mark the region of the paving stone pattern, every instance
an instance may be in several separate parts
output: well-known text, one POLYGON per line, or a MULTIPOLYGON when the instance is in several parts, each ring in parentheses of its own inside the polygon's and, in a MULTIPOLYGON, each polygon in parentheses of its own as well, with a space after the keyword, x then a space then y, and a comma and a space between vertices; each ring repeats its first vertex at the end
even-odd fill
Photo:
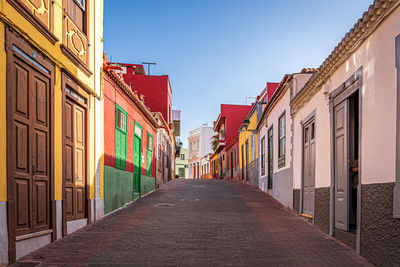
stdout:
POLYGON ((36 251, 19 261, 18 265, 37 263, 41 266, 119 266, 123 265, 136 266, 331 266, 372 266, 369 262, 358 255, 350 248, 330 237, 298 217, 256 187, 239 182, 216 180, 174 180, 161 189, 110 215, 105 218, 43 248, 36 251))

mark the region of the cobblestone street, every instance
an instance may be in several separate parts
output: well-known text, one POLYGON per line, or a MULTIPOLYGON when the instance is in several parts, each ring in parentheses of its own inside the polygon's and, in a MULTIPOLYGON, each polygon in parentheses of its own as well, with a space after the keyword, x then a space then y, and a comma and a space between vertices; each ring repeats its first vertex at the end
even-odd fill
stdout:
POLYGON ((21 266, 34 266, 39 263, 43 266, 68 265, 75 266, 149 265, 212 266, 218 265, 223 266, 233 265, 261 266, 371 266, 368 262, 359 256, 351 249, 339 243, 293 214, 267 195, 254 187, 237 182, 214 180, 176 180, 169 183, 163 188, 85 228, 78 231, 27 256, 14 265, 21 266))

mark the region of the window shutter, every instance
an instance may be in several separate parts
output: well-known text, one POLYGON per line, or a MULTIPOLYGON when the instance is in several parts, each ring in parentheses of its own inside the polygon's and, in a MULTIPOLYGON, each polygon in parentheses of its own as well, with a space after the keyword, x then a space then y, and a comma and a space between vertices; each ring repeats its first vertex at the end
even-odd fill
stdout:
POLYGON ((121 152, 120 154, 121 148, 121 134, 119 130, 117 128, 115 135, 115 168, 121 169, 121 152))
POLYGON ((151 177, 152 175, 152 152, 151 150, 147 150, 147 155, 146 166, 147 164, 146 169, 146 175, 151 177))
POLYGON ((119 126, 126 130, 127 122, 127 114, 121 109, 117 105, 115 115, 115 168, 123 170, 126 170, 127 140, 127 133, 120 129, 119 126), (120 120, 125 120, 123 121, 120 120))
POLYGON ((126 170, 126 165, 127 153, 127 135, 125 133, 121 133, 121 144, 120 149, 121 147, 120 153, 121 157, 120 161, 121 167, 122 170, 126 170))

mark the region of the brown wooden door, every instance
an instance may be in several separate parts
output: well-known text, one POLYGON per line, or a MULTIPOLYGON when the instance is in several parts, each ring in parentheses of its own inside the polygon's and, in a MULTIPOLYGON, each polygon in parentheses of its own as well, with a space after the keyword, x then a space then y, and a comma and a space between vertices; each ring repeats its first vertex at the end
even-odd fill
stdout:
POLYGON ((86 189, 85 185, 86 181, 86 109, 67 98, 64 105, 64 115, 65 125, 64 134, 65 142, 64 153, 65 157, 64 162, 64 168, 66 199, 66 214, 67 220, 72 220, 84 218, 86 217, 86 189))
POLYGON ((50 228, 50 153, 50 78, 36 71, 33 67, 21 60, 15 57, 13 63, 9 64, 11 77, 10 84, 11 103, 7 103, 12 115, 12 129, 9 129, 12 136, 12 140, 8 140, 11 144, 12 149, 9 153, 9 157, 12 157, 11 163, 12 181, 13 194, 15 202, 15 207, 14 214, 8 216, 15 216, 15 233, 17 236, 34 232, 45 230, 50 228))

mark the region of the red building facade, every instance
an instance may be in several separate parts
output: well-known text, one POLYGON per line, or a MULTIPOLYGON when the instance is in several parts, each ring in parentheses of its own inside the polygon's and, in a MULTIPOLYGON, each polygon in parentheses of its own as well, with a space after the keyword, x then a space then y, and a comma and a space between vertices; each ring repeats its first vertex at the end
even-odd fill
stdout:
POLYGON ((225 175, 227 179, 236 180, 240 180, 240 175, 239 156, 238 137, 228 146, 227 145, 226 152, 227 161, 226 166, 226 175, 225 175))
POLYGON ((231 175, 228 176, 227 170, 228 168, 228 154, 231 158, 230 154, 231 150, 230 149, 234 147, 233 144, 236 139, 237 142, 238 135, 238 131, 239 127, 250 110, 252 106, 246 105, 235 105, 221 104, 221 112, 218 117, 214 124, 214 131, 218 133, 216 137, 218 140, 218 144, 215 151, 218 155, 218 172, 219 178, 228 178, 233 176, 231 175))
POLYGON ((143 95, 144 99, 145 105, 149 107, 152 112, 161 112, 161 113, 168 124, 172 123, 172 92, 170 82, 168 75, 157 76, 155 75, 146 75, 144 69, 142 65, 132 64, 118 63, 122 69, 122 76, 124 80, 127 84, 131 86, 133 91, 137 91, 138 96, 143 95))
POLYGON ((155 155, 155 146, 158 125, 151 113, 127 84, 123 80, 122 76, 113 70, 118 67, 109 65, 104 63, 104 75, 103 79, 104 89, 104 137, 104 155, 105 213, 110 212, 131 201, 136 197, 146 193, 155 187, 156 168, 155 155))

